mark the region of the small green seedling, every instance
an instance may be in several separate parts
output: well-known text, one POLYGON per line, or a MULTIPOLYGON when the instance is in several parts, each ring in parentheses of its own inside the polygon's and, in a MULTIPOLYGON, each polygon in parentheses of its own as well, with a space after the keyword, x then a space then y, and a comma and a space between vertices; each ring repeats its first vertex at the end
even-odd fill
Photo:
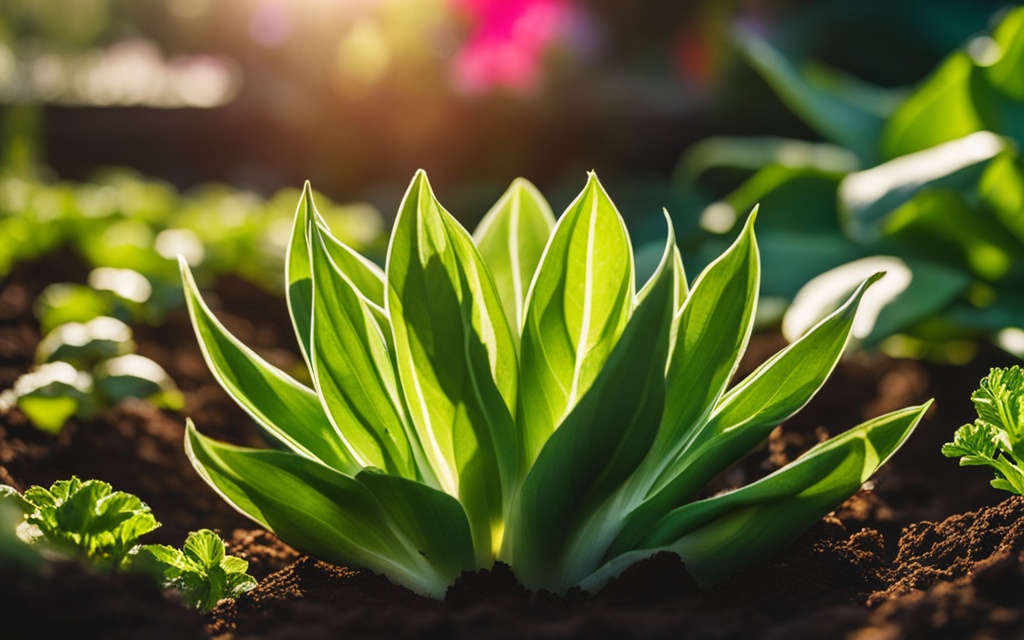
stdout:
POLYGON ((160 526, 145 503, 132 494, 113 490, 109 484, 96 480, 82 481, 73 475, 69 480, 56 481, 49 489, 34 485, 22 495, 10 486, 0 484, 0 566, 19 566, 29 570, 37 570, 43 561, 42 549, 73 558, 101 573, 131 570, 152 576, 162 587, 179 590, 186 606, 208 613, 221 599, 234 598, 256 586, 256 579, 246 574, 248 563, 240 558, 226 555, 224 542, 213 532, 207 529, 191 532, 181 551, 170 546, 153 544, 138 545, 139 538, 160 526))
POLYGON ((147 505, 134 495, 113 490, 109 484, 96 480, 81 481, 74 476, 68 480, 57 481, 48 489, 36 485, 25 491, 23 498, 29 506, 25 520, 34 530, 35 536, 50 547, 74 556, 103 573, 126 568, 128 554, 135 548, 139 537, 160 527, 147 505))
POLYGON ((962 426, 955 432, 953 442, 944 444, 941 452, 948 457, 960 457, 960 466, 989 466, 994 470, 995 476, 991 483, 994 488, 1008 491, 1018 495, 1024 495, 1024 371, 1017 365, 1010 368, 993 368, 987 376, 981 380, 979 388, 971 396, 979 417, 973 423, 962 426))
POLYGON ((0 412, 17 406, 38 429, 57 435, 71 417, 89 420, 101 409, 129 398, 142 398, 161 408, 180 409, 183 404, 182 396, 166 371, 155 362, 133 352, 135 347, 130 327, 116 318, 101 316, 84 323, 72 322, 60 325, 44 337, 37 349, 37 367, 16 380, 12 388, 0 393, 0 412))
POLYGON ((533 185, 518 179, 471 235, 440 205, 422 171, 415 176, 398 212, 383 271, 330 234, 307 189, 298 206, 287 264, 288 306, 312 382, 309 388, 269 364, 227 332, 203 302, 185 260, 180 261, 191 318, 208 365, 225 390, 254 418, 278 450, 247 449, 216 442, 188 425, 185 450, 199 474, 234 507, 300 550, 328 561, 366 567, 418 592, 438 599, 463 571, 488 568, 498 559, 510 565, 523 586, 563 593, 574 585, 593 591, 638 560, 665 550, 679 554, 698 583, 708 585, 781 549, 858 489, 910 434, 928 405, 880 416, 815 447, 785 468, 730 493, 697 500, 701 487, 764 440, 771 430, 810 400, 840 359, 868 279, 833 313, 734 387, 727 389, 749 339, 758 297, 760 265, 752 215, 737 240, 688 287, 671 226, 655 273, 637 288, 633 250, 623 221, 594 174, 558 222, 533 185))
POLYGON ((248 563, 241 558, 226 555, 224 542, 213 531, 203 529, 189 534, 182 551, 166 545, 147 544, 140 547, 133 561, 133 566, 151 565, 158 571, 165 587, 177 589, 187 606, 205 613, 211 611, 221 599, 234 598, 254 588, 258 582, 251 576, 247 575, 248 563))

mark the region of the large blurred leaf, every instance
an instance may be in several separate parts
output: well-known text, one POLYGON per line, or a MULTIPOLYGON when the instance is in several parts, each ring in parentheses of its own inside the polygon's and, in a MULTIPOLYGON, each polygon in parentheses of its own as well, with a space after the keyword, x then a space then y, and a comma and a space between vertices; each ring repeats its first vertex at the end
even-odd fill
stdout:
POLYGON ((1006 142, 989 132, 977 132, 932 148, 905 156, 848 176, 838 187, 844 225, 851 237, 860 242, 871 242, 881 237, 888 216, 924 189, 974 189, 988 165, 1006 148, 1006 142))
POLYGON ((945 60, 895 112, 885 125, 881 140, 882 158, 890 159, 925 150, 940 144, 961 138, 984 128, 970 94, 970 77, 975 64, 966 52, 958 51, 945 60))
POLYGON ((787 339, 794 340, 838 306, 840 301, 863 280, 880 271, 886 272, 886 277, 865 296, 853 333, 867 345, 872 345, 885 338, 910 328, 915 323, 941 310, 966 289, 971 280, 965 273, 931 262, 884 256, 873 256, 855 261, 824 273, 812 280, 798 293, 784 318, 782 328, 787 339))
POLYGON ((895 104, 893 95, 883 89, 871 86, 834 70, 826 70, 820 65, 811 69, 799 69, 780 52, 750 30, 743 29, 737 33, 734 40, 750 64, 758 70, 793 111, 830 140, 855 152, 862 160, 873 161, 878 155, 877 140, 887 117, 895 104))

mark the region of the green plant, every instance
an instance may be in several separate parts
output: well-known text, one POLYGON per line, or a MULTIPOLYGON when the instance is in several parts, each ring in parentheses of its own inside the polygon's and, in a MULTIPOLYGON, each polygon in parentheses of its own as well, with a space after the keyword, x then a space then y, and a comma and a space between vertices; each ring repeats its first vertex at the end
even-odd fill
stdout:
POLYGON ((941 452, 948 457, 960 457, 960 466, 990 466, 995 472, 995 477, 991 482, 992 487, 1024 496, 1024 373, 1018 365, 1010 368, 993 368, 971 397, 978 415, 973 423, 962 426, 955 432, 953 442, 944 444, 941 452))
POLYGON ((34 537, 40 538, 46 545, 74 556, 100 571, 107 572, 126 568, 129 554, 135 547, 139 537, 160 527, 147 505, 134 495, 113 490, 109 484, 96 480, 82 481, 73 476, 68 480, 57 481, 48 489, 35 485, 24 492, 26 521, 35 531, 34 537))
POLYGON ((0 412, 17 406, 37 428, 55 434, 59 433, 70 418, 91 419, 97 411, 129 398, 140 398, 164 408, 182 408, 182 396, 169 376, 157 363, 134 352, 135 347, 130 327, 116 318, 100 316, 85 322, 67 322, 56 327, 43 338, 37 348, 37 367, 17 379, 12 387, 0 394, 0 412))
POLYGON ((254 419, 278 450, 246 449, 210 440, 188 423, 185 449, 197 471, 229 503, 294 546, 324 560, 366 567, 422 594, 440 598, 459 573, 506 561, 526 587, 562 592, 575 585, 594 590, 633 561, 665 549, 679 554, 697 580, 706 585, 781 548, 855 491, 905 440, 928 406, 910 408, 876 418, 814 448, 792 464, 744 488, 706 499, 694 499, 703 485, 755 446, 815 394, 839 359, 867 281, 835 312, 732 389, 726 390, 749 338, 759 288, 759 260, 752 215, 736 242, 688 288, 671 225, 656 272, 636 291, 633 253, 623 221, 594 174, 557 223, 542 196, 528 182, 517 180, 471 236, 436 200, 422 171, 415 176, 397 214, 384 272, 333 237, 317 213, 307 187, 297 209, 287 266, 288 305, 314 388, 296 382, 229 335, 200 297, 185 260, 180 261, 191 318, 208 365, 222 386, 254 419))
MULTIPOLYGON (((1024 339, 1019 320, 1024 312, 1024 227, 1020 224, 1024 203, 1024 167, 1019 150, 1024 141, 1024 84, 1018 71, 1024 63, 1024 6, 1003 10, 992 33, 976 36, 949 56, 916 87, 884 90, 807 60, 792 60, 752 30, 739 31, 734 40, 740 53, 766 80, 790 109, 823 137, 822 143, 775 139, 714 138, 694 146, 679 165, 679 181, 689 193, 699 193, 708 204, 700 219, 716 236, 739 225, 739 213, 758 202, 769 212, 760 225, 767 295, 775 299, 776 319, 792 300, 782 331, 791 339, 820 319, 823 294, 839 301, 879 266, 867 257, 880 256, 907 276, 873 323, 866 321, 857 333, 867 347, 880 343, 896 353, 961 360, 971 355, 973 339, 988 338, 1017 355, 1024 355, 1024 339)), ((711 235, 696 257, 697 265, 711 260, 728 239, 711 235)))
POLYGON ((205 613, 211 611, 221 599, 234 598, 256 587, 256 579, 247 574, 248 563, 241 558, 226 555, 225 544, 216 533, 207 528, 189 534, 181 550, 165 545, 148 544, 140 546, 133 560, 133 566, 150 565, 159 575, 165 587, 177 589, 187 606, 205 613))
POLYGON ((205 529, 190 533, 181 551, 167 545, 137 544, 140 537, 160 527, 149 507, 135 495, 113 490, 109 484, 98 480, 81 480, 73 475, 70 479, 55 482, 48 488, 33 485, 22 494, 10 486, 0 484, 0 566, 10 565, 32 571, 39 570, 47 551, 72 558, 99 572, 132 571, 150 575, 165 588, 174 588, 180 592, 186 606, 208 613, 223 598, 234 598, 256 586, 255 579, 246 574, 248 563, 240 558, 226 555, 224 542, 212 531, 205 529))

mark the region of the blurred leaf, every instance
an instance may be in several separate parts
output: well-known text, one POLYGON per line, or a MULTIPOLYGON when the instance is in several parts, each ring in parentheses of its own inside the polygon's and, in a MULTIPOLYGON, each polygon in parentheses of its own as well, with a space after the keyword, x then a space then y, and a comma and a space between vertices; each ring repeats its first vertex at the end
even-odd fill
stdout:
POLYGON ((784 316, 782 330, 788 341, 795 340, 834 309, 865 279, 878 272, 885 272, 886 276, 866 293, 852 332, 868 346, 911 327, 914 323, 942 310, 968 287, 970 278, 962 272, 935 263, 884 256, 872 256, 843 265, 820 275, 809 282, 798 293, 784 316))
POLYGON ((136 354, 128 354, 100 362, 93 370, 96 390, 106 402, 115 403, 128 398, 150 398, 166 391, 172 391, 176 388, 170 377, 162 367, 152 360, 136 354))
POLYGON ((856 155, 847 149, 837 145, 774 137, 721 137, 707 138, 691 146, 677 166, 674 177, 677 181, 687 184, 697 183, 707 173, 717 168, 741 169, 753 172, 772 165, 777 165, 796 170, 814 168, 827 173, 845 174, 859 169, 861 165, 856 155))
POLYGON ((928 149, 937 145, 961 138, 985 128, 974 106, 970 91, 970 79, 974 65, 967 52, 957 51, 945 60, 915 91, 896 111, 885 125, 881 140, 882 156, 888 160, 928 149))
POLYGON ((890 214, 925 189, 942 188, 960 190, 974 189, 987 167, 1006 147, 1006 143, 999 137, 987 132, 977 132, 923 151, 917 152, 850 175, 840 184, 839 195, 843 224, 849 235, 858 242, 870 242, 881 238, 890 214))
POLYGON ((65 361, 81 368, 86 368, 100 361, 125 354, 135 350, 130 327, 116 318, 101 316, 84 323, 73 322, 60 325, 44 337, 37 348, 36 357, 37 363, 65 361))
POLYGON ((734 40, 749 63, 756 68, 792 110, 831 141, 855 152, 863 161, 873 161, 879 153, 876 142, 894 103, 892 93, 880 88, 874 87, 833 70, 827 70, 818 64, 809 72, 805 69, 799 69, 767 41, 759 37, 751 30, 738 30, 734 40))
MULTIPOLYGON (((46 335, 59 325, 73 322, 83 323, 100 316, 115 316, 115 298, 110 292, 97 290, 84 285, 69 283, 56 283, 45 288, 35 301, 33 310, 40 323, 40 332, 46 335)), ((126 321, 128 317, 118 317, 119 320, 126 321)))

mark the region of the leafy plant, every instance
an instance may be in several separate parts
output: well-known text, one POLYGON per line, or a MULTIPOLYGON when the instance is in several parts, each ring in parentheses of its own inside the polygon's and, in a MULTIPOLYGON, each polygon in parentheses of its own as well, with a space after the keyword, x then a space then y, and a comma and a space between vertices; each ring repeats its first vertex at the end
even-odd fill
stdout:
POLYGON ((181 550, 165 545, 138 543, 139 538, 161 526, 152 515, 150 508, 135 495, 113 490, 109 484, 98 480, 82 480, 74 476, 54 483, 49 489, 39 486, 30 487, 23 495, 10 486, 0 484, 0 565, 19 566, 29 570, 37 570, 43 562, 42 549, 71 557, 102 573, 131 570, 153 576, 164 588, 174 588, 180 592, 186 605, 207 613, 222 599, 235 597, 255 587, 256 579, 246 574, 248 563, 240 558, 226 555, 224 542, 213 532, 207 529, 191 532, 181 550))
MULTIPOLYGON (((791 340, 822 317, 819 303, 823 289, 837 301, 878 267, 868 257, 881 256, 909 276, 889 304, 858 332, 868 346, 898 335, 886 345, 901 353, 956 358, 963 340, 988 337, 1013 353, 1024 354, 1019 317, 1024 313, 1024 268, 1024 227, 1019 223, 1024 206, 1024 167, 1018 150, 1024 142, 1024 88, 1018 72, 1024 60, 1024 7, 1005 10, 992 33, 975 37, 949 56, 916 87, 893 89, 875 87, 810 61, 791 60, 751 30, 740 31, 734 39, 740 52, 763 76, 792 111, 821 134, 823 143, 770 139, 716 138, 696 145, 680 164, 679 179, 688 189, 713 199, 702 215, 703 226, 718 235, 738 226, 738 213, 758 202, 769 212, 760 226, 765 265, 766 295, 775 299, 780 312, 794 299, 783 329, 791 340)), ((707 242, 697 263, 710 261, 727 239, 707 242)))
POLYGON ((133 561, 135 567, 146 564, 152 565, 159 574, 165 587, 177 589, 187 606, 205 613, 211 611, 221 599, 234 598, 254 588, 258 582, 247 574, 248 563, 241 558, 226 555, 225 544, 216 533, 206 528, 190 533, 181 550, 165 545, 148 544, 140 546, 133 561))
POLYGON ((136 353, 131 328, 116 318, 100 316, 85 322, 70 322, 57 326, 40 341, 36 356, 38 366, 18 378, 12 387, 0 394, 0 411, 6 411, 16 406, 39 428, 53 434, 59 433, 70 418, 91 419, 98 410, 129 398, 142 398, 159 407, 181 408, 183 400, 172 379, 157 363, 136 353))
POLYGON ((960 457, 960 466, 990 466, 995 472, 995 478, 991 481, 992 487, 1024 496, 1024 373, 1018 365, 1010 368, 993 368, 971 397, 979 417, 973 423, 962 426, 955 432, 953 442, 944 444, 941 452, 948 457, 960 457))
POLYGON ((773 428, 804 405, 824 382, 844 348, 859 301, 876 276, 864 282, 839 309, 732 389, 726 390, 750 336, 759 288, 759 260, 752 215, 732 246, 688 287, 670 223, 659 266, 637 292, 632 248, 623 221, 594 174, 557 223, 543 198, 528 182, 517 180, 471 236, 435 199, 424 172, 415 175, 398 212, 384 272, 334 237, 316 211, 308 187, 297 208, 287 265, 288 305, 314 387, 308 388, 276 369, 228 333, 203 302, 185 261, 180 261, 191 318, 208 365, 225 390, 252 416, 279 451, 241 448, 207 439, 188 423, 185 449, 197 471, 229 503, 297 548, 329 561, 366 567, 422 594, 440 598, 459 573, 507 561, 525 587, 562 592, 575 585, 594 590, 634 561, 665 549, 679 554, 698 581, 706 585, 783 547, 856 490, 905 440, 928 406, 909 408, 871 420, 814 448, 787 467, 732 493, 696 500, 702 486, 764 439, 773 428))
POLYGON ((97 569, 106 572, 125 568, 129 554, 135 547, 139 537, 154 530, 160 526, 146 505, 135 495, 113 490, 109 484, 96 480, 81 481, 74 476, 68 480, 57 481, 48 489, 35 485, 24 492, 23 499, 28 506, 26 520, 47 545, 77 557, 97 569))

